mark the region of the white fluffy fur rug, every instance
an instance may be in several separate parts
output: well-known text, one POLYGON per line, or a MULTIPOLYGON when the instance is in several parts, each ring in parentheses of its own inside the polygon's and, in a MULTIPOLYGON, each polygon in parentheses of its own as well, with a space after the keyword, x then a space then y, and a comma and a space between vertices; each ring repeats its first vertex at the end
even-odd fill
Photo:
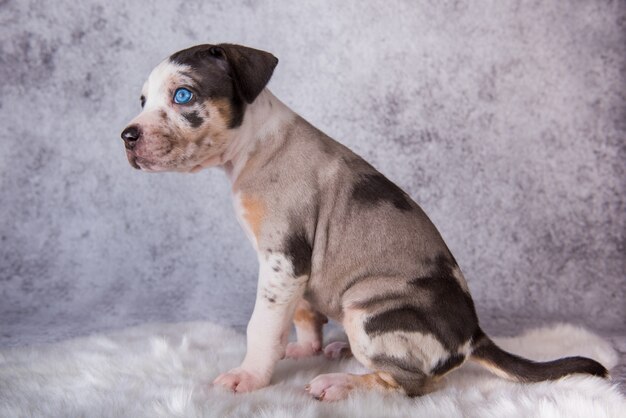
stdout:
MULTIPOLYGON (((149 324, 106 335, 98 335, 40 347, 0 351, 0 417, 34 416, 108 416, 140 417, 171 416, 175 417, 224 416, 299 417, 558 417, 626 417, 626 400, 611 383, 595 377, 573 376, 559 381, 525 385, 508 382, 494 376, 474 365, 468 364, 448 376, 445 388, 422 398, 409 398, 396 394, 356 393, 347 400, 334 403, 323 403, 310 399, 303 390, 304 385, 319 373, 342 370, 358 372, 363 370, 354 360, 330 361, 322 356, 300 361, 284 360, 279 363, 271 387, 246 395, 235 395, 209 385, 218 373, 237 365, 244 355, 245 339, 241 334, 210 323, 149 324)), ((519 337, 494 339, 504 348, 537 360, 545 360, 569 355, 583 355, 594 358, 610 369, 617 363, 617 355, 607 342, 583 329, 568 325, 558 325, 528 332, 519 337)))

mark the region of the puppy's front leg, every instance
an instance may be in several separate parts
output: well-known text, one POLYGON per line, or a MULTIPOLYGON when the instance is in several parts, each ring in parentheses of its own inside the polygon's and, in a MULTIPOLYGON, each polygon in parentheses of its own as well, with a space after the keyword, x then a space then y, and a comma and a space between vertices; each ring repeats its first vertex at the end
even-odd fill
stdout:
POLYGON ((278 253, 268 253, 259 255, 260 265, 259 280, 254 310, 247 329, 247 352, 242 364, 238 367, 220 375, 215 379, 214 384, 220 385, 236 392, 246 392, 261 388, 269 384, 276 362, 284 357, 286 345, 295 308, 302 296, 308 279, 307 275, 296 276, 290 258, 278 253))

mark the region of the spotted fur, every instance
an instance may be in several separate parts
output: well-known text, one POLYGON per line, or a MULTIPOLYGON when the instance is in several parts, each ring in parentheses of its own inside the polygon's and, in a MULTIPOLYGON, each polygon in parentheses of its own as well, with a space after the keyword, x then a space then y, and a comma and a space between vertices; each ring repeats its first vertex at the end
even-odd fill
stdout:
POLYGON ((240 393, 268 385, 276 362, 284 356, 299 357, 321 353, 322 327, 328 316, 343 325, 355 358, 374 372, 367 375, 323 375, 311 381, 310 393, 318 399, 339 399, 355 388, 400 391, 414 397, 435 389, 441 377, 473 358, 499 375, 519 381, 538 381, 578 373, 606 376, 606 370, 594 360, 576 357, 539 364, 504 352, 483 334, 464 276, 435 226, 409 195, 364 160, 302 119, 265 89, 278 60, 266 52, 234 44, 200 45, 176 53, 154 68, 141 92, 142 111, 130 124, 133 134, 125 136, 127 155, 131 166, 146 171, 170 171, 193 172, 215 165, 223 167, 232 185, 235 213, 258 254, 259 266, 258 286, 254 310, 248 326, 248 350, 241 366, 219 376, 214 382, 240 393), (186 87, 194 94, 189 104, 179 105, 171 101, 175 89, 186 87), (296 323, 297 342, 287 345, 291 319, 296 323))

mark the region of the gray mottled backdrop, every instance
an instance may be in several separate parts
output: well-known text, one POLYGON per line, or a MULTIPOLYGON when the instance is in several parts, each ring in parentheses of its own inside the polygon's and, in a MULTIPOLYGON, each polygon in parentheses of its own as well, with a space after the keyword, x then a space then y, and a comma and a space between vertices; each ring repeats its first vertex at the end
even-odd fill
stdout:
POLYGON ((252 310, 256 276, 256 257, 234 217, 226 177, 218 168, 194 175, 141 173, 128 166, 118 133, 139 110, 140 87, 153 66, 174 51, 198 43, 228 41, 272 51, 281 60, 269 87, 290 106, 332 136, 356 150, 407 191, 424 207, 441 231, 466 274, 486 330, 511 332, 546 321, 565 320, 607 331, 625 331, 626 163, 626 4, 622 1, 488 1, 474 2, 385 0, 369 2, 219 1, 50 1, 4 0, 0 2, 0 344, 9 345, 45 341, 148 321, 212 320, 242 328, 252 310))

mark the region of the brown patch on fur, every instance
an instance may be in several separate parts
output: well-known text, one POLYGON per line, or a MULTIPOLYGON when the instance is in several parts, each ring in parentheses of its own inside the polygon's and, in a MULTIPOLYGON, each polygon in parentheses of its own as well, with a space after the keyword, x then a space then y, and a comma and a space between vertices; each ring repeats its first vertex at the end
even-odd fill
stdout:
POLYGON ((327 323, 328 321, 327 317, 320 313, 312 309, 311 305, 307 301, 302 300, 298 305, 295 312, 293 322, 299 325, 310 324, 315 326, 327 323))
POLYGON ((220 116, 224 122, 227 127, 231 123, 232 115, 232 110, 230 105, 230 101, 226 98, 219 98, 210 100, 210 107, 217 111, 220 116))
POLYGON ((374 373, 357 376, 359 379, 360 386, 367 389, 397 390, 399 390, 401 387, 391 375, 385 372, 374 372, 374 373))
POLYGON ((223 114, 229 107, 226 100, 212 100, 208 100, 200 110, 200 114, 207 122, 204 129, 199 132, 193 141, 199 148, 197 153, 203 157, 198 165, 193 168, 192 172, 198 171, 203 168, 209 166, 222 164, 225 151, 228 144, 229 135, 228 122, 229 124, 228 115, 223 114))
POLYGON ((227 143, 228 133, 228 127, 230 119, 230 107, 227 99, 213 99, 206 101, 200 111, 200 115, 203 119, 208 120, 207 127, 197 138, 195 142, 198 146, 205 145, 209 145, 216 150, 222 152, 227 143), (209 144, 205 142, 206 137, 210 139, 211 143, 209 144))
POLYGON ((326 316, 318 312, 312 307, 310 303, 303 299, 300 299, 296 308, 293 319, 296 331, 298 342, 311 342, 316 349, 321 349, 323 340, 323 327, 328 321, 326 316))
POLYGON ((265 213, 265 205, 262 200, 249 195, 241 195, 241 204, 244 210, 243 216, 250 228, 256 238, 258 239, 260 232, 265 213))

